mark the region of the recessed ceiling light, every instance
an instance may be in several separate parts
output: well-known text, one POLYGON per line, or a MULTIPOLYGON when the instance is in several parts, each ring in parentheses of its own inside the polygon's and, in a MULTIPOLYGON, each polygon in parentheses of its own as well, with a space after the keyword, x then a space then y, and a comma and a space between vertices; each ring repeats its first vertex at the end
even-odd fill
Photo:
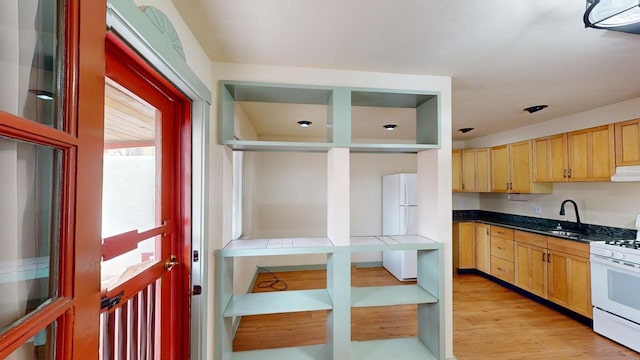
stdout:
POLYGON ((312 123, 311 121, 301 120, 302 121, 298 121, 297 124, 298 124, 302 127, 309 127, 312 123))
POLYGON ((473 130, 474 130, 474 128, 468 127, 466 128, 462 128, 458 130, 460 132, 464 134, 473 130))
POLYGON ((524 111, 528 111, 526 112, 533 113, 542 110, 548 107, 548 105, 535 105, 526 108, 522 110, 524 111))
POLYGON ((387 125, 383 125, 383 128, 388 131, 392 131, 398 126, 394 124, 385 124, 387 125))

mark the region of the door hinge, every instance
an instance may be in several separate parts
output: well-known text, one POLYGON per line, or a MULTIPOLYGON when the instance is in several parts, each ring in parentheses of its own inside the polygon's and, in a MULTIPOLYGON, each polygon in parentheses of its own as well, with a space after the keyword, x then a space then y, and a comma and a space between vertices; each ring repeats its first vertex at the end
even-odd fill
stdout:
POLYGON ((194 262, 198 262, 199 260, 199 252, 198 250, 194 250, 193 253, 192 261, 194 262))
POLYGON ((202 287, 199 285, 194 285, 192 289, 192 295, 201 295, 202 291, 202 287))
POLYGON ((124 291, 121 291, 116 295, 112 297, 106 297, 102 299, 101 300, 101 309, 106 309, 104 308, 110 309, 114 307, 119 304, 121 300, 124 295, 124 291))

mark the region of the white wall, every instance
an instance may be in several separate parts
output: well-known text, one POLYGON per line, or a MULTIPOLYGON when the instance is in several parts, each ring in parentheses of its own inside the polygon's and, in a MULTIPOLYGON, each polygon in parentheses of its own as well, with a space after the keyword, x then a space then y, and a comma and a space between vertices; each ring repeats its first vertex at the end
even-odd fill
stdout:
MULTIPOLYGON (((627 228, 634 228, 636 215, 640 214, 640 183, 617 183, 613 182, 581 183, 553 183, 553 194, 537 195, 520 195, 526 202, 509 201, 506 194, 479 194, 479 208, 483 210, 537 217, 575 221, 573 210, 568 210, 565 218, 558 215, 561 202, 565 199, 571 199, 577 202, 581 219, 584 223, 627 228), (541 214, 533 214, 533 206, 541 206, 541 214)), ((638 98, 551 120, 522 128, 507 131, 471 140, 464 142, 467 148, 487 147, 586 128, 632 119, 640 118, 640 98, 638 98)), ((468 198, 460 194, 453 194, 453 207, 457 206, 461 198, 467 209, 468 198)))
POLYGON ((480 197, 479 193, 452 193, 452 206, 453 210, 480 210, 480 197))

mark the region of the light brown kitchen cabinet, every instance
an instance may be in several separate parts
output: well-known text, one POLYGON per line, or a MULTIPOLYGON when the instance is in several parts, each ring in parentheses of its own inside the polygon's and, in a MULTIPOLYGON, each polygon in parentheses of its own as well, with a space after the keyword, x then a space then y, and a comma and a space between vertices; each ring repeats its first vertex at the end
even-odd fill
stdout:
POLYGON ((489 274, 491 271, 491 265, 490 260, 491 256, 490 239, 490 226, 486 224, 476 223, 475 227, 476 255, 476 269, 485 273, 489 274))
POLYGON ((589 249, 588 244, 569 241, 551 237, 548 237, 548 299, 558 304, 585 316, 592 319, 589 249))
POLYGON ((614 125, 610 124, 536 139, 533 140, 533 181, 538 182, 594 181, 609 181, 615 166, 614 125))
POLYGON ((490 274, 509 283, 514 284, 514 242, 513 240, 514 230, 507 228, 492 225, 490 228, 490 249, 491 257, 490 264, 491 270, 490 274))
POLYGON ((514 235, 515 243, 515 285, 534 294, 546 299, 548 291, 547 268, 547 236, 520 231, 515 231, 514 235))
POLYGON ((524 193, 549 193, 553 190, 551 183, 533 183, 532 172, 531 140, 527 140, 510 144, 493 147, 491 149, 491 190, 495 192, 524 193))
POLYGON ((489 151, 488 147, 483 149, 469 149, 461 151, 462 171, 462 191, 467 192, 487 192, 491 190, 490 185, 490 164, 489 151))
POLYGON ((551 136, 539 138, 533 140, 533 165, 534 181, 539 182, 561 182, 567 180, 567 157, 566 152, 567 134, 559 134, 551 136))
POLYGON ((625 166, 640 165, 640 119, 635 119, 614 124, 615 142, 616 166, 625 166))
POLYGON ((454 223, 453 231, 454 243, 454 267, 457 269, 474 269, 476 266, 475 257, 476 259, 475 228, 475 222, 461 222, 459 223, 454 223))
POLYGON ((462 163, 461 150, 452 150, 452 192, 458 192, 462 191, 462 163))

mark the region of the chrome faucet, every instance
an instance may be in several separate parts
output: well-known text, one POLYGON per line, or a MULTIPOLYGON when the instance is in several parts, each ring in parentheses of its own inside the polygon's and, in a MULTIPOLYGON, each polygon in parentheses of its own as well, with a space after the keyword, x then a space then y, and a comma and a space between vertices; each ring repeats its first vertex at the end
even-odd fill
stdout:
POLYGON ((576 202, 572 200, 569 199, 562 201, 560 210, 559 215, 564 216, 565 216, 565 205, 568 201, 569 202, 573 205, 575 211, 576 219, 576 220, 578 227, 579 232, 582 232, 582 224, 580 220, 578 209, 576 202))

